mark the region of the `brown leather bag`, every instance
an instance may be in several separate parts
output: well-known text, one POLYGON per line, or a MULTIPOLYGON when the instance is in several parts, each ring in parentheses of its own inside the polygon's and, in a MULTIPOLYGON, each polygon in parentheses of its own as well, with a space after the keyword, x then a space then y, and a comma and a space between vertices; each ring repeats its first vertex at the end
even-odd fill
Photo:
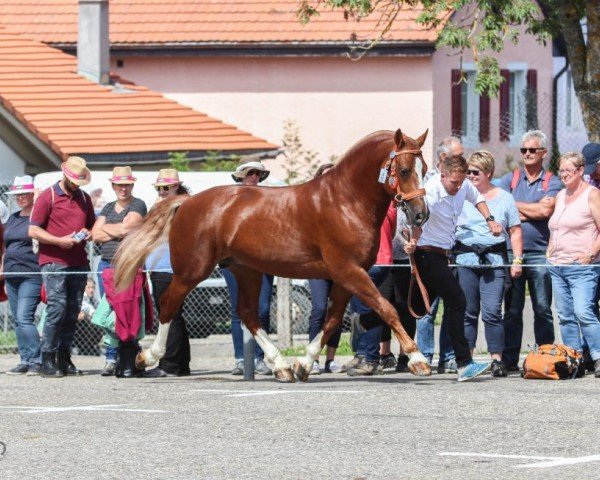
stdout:
POLYGON ((523 364, 523 371, 522 376, 526 379, 547 379, 554 380, 576 378, 581 377, 585 375, 585 369, 583 363, 582 355, 576 351, 565 345, 559 344, 548 344, 537 346, 528 353, 523 364))

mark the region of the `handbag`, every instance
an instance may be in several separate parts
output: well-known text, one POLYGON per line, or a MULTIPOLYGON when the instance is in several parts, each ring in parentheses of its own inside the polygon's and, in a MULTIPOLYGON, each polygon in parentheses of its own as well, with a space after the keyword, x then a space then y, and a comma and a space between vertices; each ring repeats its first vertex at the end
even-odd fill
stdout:
POLYGON ((585 368, 583 364, 583 359, 581 354, 568 346, 561 344, 544 344, 546 345, 536 346, 529 352, 524 361, 522 377, 526 379, 546 379, 553 380, 578 378, 585 376, 585 368))

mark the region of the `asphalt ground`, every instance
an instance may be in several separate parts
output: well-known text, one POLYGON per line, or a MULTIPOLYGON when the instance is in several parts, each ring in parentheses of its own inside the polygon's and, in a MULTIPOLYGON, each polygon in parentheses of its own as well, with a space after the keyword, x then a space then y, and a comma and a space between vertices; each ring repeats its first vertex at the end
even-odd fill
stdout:
MULTIPOLYGON (((74 356, 74 363, 87 373, 80 378, 46 379, 38 377, 0 375, 0 441, 7 447, 0 460, 0 479, 123 479, 127 478, 270 479, 465 479, 497 478, 540 479, 552 476, 589 479, 600 478, 600 431, 597 418, 599 380, 591 376, 571 381, 545 381, 523 380, 517 374, 504 379, 483 378, 472 382, 458 383, 452 374, 418 378, 406 373, 390 373, 374 377, 352 378, 344 374, 323 374, 301 384, 277 384, 272 377, 260 377, 252 383, 230 375, 231 359, 193 357, 191 377, 154 379, 123 379, 99 377, 100 358, 74 356)), ((14 355, 0 356, 0 372, 14 367, 18 359, 14 355)))

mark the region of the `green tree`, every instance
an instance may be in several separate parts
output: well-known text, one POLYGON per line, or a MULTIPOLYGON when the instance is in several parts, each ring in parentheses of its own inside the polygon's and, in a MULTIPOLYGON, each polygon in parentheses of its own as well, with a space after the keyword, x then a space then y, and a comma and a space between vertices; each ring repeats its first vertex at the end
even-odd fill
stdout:
POLYGON ((238 165, 240 156, 231 154, 225 156, 221 153, 216 151, 208 151, 203 161, 198 168, 199 171, 207 172, 224 171, 234 171, 238 165))
POLYGON ((188 152, 169 152, 168 156, 168 160, 171 167, 175 169, 179 172, 186 172, 192 170, 189 164, 188 152))
POLYGON ((476 92, 496 96, 502 81, 498 61, 493 55, 503 50, 506 40, 516 44, 519 40, 519 26, 524 26, 527 33, 536 36, 540 42, 546 42, 553 37, 562 37, 566 46, 567 58, 571 67, 574 87, 582 110, 583 118, 590 140, 600 142, 600 125, 597 110, 600 98, 600 0, 462 0, 299 0, 299 17, 302 22, 307 22, 324 8, 340 9, 347 18, 360 19, 367 16, 376 16, 380 21, 380 35, 366 49, 383 39, 392 26, 402 8, 412 8, 419 11, 417 22, 425 28, 440 28, 436 45, 449 47, 462 53, 466 50, 472 50, 477 68, 476 92), (452 14, 460 10, 464 13, 459 19, 452 14), (587 42, 584 34, 584 27, 587 32, 587 42))

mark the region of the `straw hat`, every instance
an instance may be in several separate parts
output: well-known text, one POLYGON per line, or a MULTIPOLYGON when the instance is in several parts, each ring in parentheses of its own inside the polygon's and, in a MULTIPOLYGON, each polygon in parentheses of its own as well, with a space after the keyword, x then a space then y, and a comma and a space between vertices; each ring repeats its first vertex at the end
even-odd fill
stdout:
POLYGON ((158 174, 157 181, 152 185, 157 186, 165 186, 177 184, 181 184, 182 183, 179 178, 178 172, 176 169, 168 168, 166 169, 161 169, 158 174))
POLYGON ((241 157, 239 164, 235 171, 232 175, 232 177, 236 182, 240 182, 247 176, 249 171, 254 170, 260 171, 260 182, 264 181, 268 177, 270 173, 265 167, 259 160, 255 160, 250 157, 241 157))
POLYGON ((87 167, 84 159, 76 156, 71 156, 62 164, 61 168, 64 175, 75 185, 82 186, 89 184, 91 180, 91 172, 87 167))
POLYGON ((13 184, 10 189, 5 193, 9 195, 14 195, 26 193, 34 193, 35 189, 33 180, 32 176, 27 175, 15 177, 13 184))
POLYGON ((133 184, 137 179, 132 175, 132 171, 131 167, 127 166, 121 167, 114 167, 113 171, 113 175, 110 179, 111 183, 116 184, 133 184))

